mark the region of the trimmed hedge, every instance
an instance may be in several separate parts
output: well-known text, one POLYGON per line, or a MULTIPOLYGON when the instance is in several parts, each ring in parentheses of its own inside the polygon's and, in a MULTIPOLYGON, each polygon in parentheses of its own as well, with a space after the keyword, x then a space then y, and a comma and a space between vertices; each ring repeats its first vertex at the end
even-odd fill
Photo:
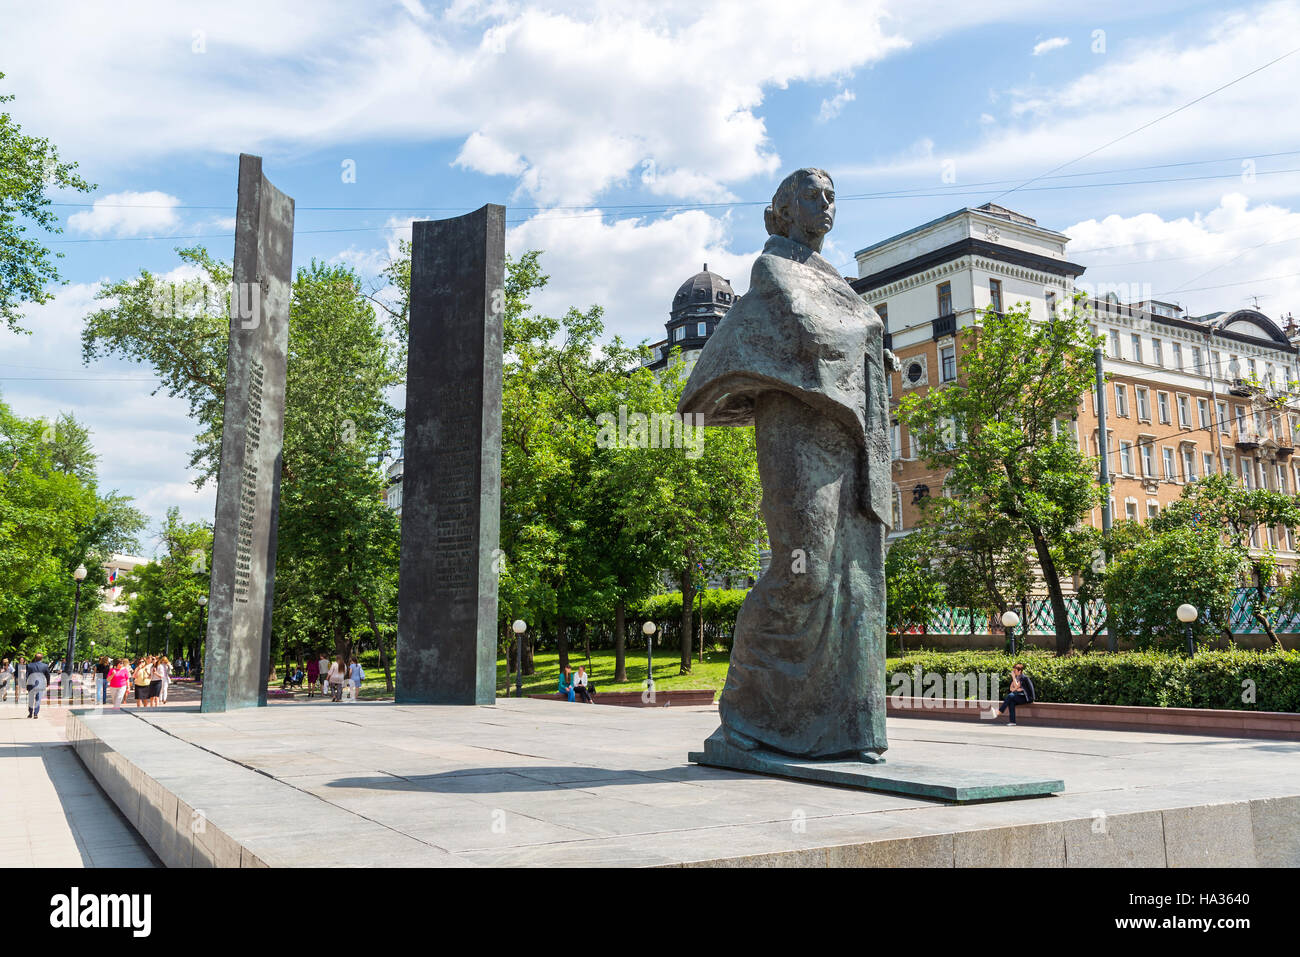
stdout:
POLYGON ((1191 658, 1150 651, 1061 656, 1035 649, 1012 656, 1004 653, 972 651, 923 651, 887 660, 887 673, 910 672, 919 665, 923 673, 998 673, 1000 690, 1009 688, 1012 664, 1022 661, 1041 700, 1064 703, 1197 708, 1285 712, 1300 712, 1300 651, 1252 651, 1234 647, 1227 650, 1203 650, 1191 658), (1253 700, 1242 700, 1250 696, 1244 682, 1253 682, 1253 700))
MULTIPOLYGON (((709 589, 695 595, 693 605, 703 618, 704 648, 731 648, 736 618, 748 590, 709 589)), ((629 642, 633 641, 633 631, 639 636, 640 623, 647 619, 655 620, 660 630, 655 647, 680 648, 680 626, 682 611, 682 592, 675 592, 653 595, 629 607, 627 613, 629 642)))

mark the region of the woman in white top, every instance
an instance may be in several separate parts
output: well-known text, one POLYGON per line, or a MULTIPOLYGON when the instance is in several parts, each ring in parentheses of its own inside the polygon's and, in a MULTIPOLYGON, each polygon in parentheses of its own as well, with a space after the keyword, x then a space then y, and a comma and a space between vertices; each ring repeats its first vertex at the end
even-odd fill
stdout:
POLYGON ((575 696, 585 703, 593 703, 591 697, 587 674, 584 667, 580 665, 577 670, 574 680, 574 688, 575 696))
POLYGON ((166 704, 168 699, 168 692, 172 670, 172 666, 168 657, 164 656, 159 660, 159 671, 162 677, 162 681, 160 693, 160 699, 162 704, 166 704))
POLYGON ((331 693, 331 701, 338 702, 342 700, 343 685, 347 675, 347 667, 341 656, 330 665, 327 678, 331 693))

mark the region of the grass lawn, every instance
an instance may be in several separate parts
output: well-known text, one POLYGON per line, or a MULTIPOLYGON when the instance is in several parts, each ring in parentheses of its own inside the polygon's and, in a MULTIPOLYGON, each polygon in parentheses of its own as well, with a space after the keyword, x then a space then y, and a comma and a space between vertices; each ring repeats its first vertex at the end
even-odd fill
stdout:
MULTIPOLYGON (((654 664, 654 682, 657 690, 692 689, 713 689, 716 697, 725 680, 729 657, 728 651, 705 652, 704 661, 692 660, 692 674, 679 675, 680 659, 676 650, 662 654, 656 653, 654 664)), ((592 654, 589 673, 597 691, 641 691, 646 677, 646 660, 643 652, 626 656, 627 683, 614 684, 615 657, 613 651, 599 651, 592 654)), ((536 673, 524 678, 523 689, 525 695, 555 692, 559 678, 558 655, 554 653, 537 653, 535 657, 536 673)), ((368 666, 359 698, 373 700, 391 697, 386 687, 382 669, 368 666)), ((513 696, 515 689, 513 670, 508 672, 506 660, 500 657, 497 662, 497 696, 513 696)), ((580 653, 570 655, 570 665, 575 669, 580 664, 586 665, 586 658, 580 653)))

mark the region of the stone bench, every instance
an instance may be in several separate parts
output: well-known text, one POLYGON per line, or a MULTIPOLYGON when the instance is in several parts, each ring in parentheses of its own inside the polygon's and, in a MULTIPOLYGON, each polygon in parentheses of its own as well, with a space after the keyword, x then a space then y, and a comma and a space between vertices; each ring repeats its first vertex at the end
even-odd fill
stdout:
MULTIPOLYGON (((1234 710, 1105 705, 1049 702, 1039 700, 1027 705, 1016 705, 1017 726, 1047 726, 1194 734, 1218 736, 1300 740, 1300 714, 1292 713, 1234 710)), ((980 712, 999 707, 1000 701, 961 701, 949 699, 897 698, 888 696, 886 713, 891 716, 959 720, 981 722, 980 712)))
MULTIPOLYGON (((716 692, 712 689, 685 689, 677 690, 656 691, 653 701, 643 700, 643 691, 597 691, 593 697, 593 703, 597 704, 632 707, 704 706, 713 704, 716 692)), ((529 698, 569 703, 554 692, 547 694, 529 694, 529 698)), ((574 703, 582 704, 578 698, 574 703)))

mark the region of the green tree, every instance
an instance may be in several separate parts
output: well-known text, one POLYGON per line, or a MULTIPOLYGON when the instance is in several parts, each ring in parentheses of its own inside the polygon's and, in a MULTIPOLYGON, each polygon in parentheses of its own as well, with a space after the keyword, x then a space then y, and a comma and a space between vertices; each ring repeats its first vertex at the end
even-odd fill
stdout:
POLYGON ((1254 593, 1251 605, 1252 617, 1264 630, 1275 647, 1282 647, 1275 627, 1285 608, 1272 591, 1278 572, 1276 551, 1265 529, 1283 527, 1293 529, 1300 525, 1300 500, 1283 492, 1262 488, 1247 489, 1230 475, 1211 475, 1186 485, 1180 498, 1149 523, 1155 531, 1162 531, 1187 527, 1212 530, 1220 535, 1221 546, 1231 552, 1254 593))
POLYGON ((1061 578, 1053 551, 1063 537, 1080 524, 1099 498, 1092 461, 1081 453, 1071 423, 1094 376, 1093 351, 1097 338, 1089 334, 1084 316, 1076 309, 1064 310, 1049 323, 1032 322, 1027 304, 1002 314, 986 309, 980 327, 963 342, 959 380, 921 395, 912 392, 901 401, 899 415, 919 441, 920 456, 932 470, 948 472, 945 484, 954 495, 1002 519, 1030 541, 1054 614, 1057 654, 1068 653, 1072 639, 1061 578))
POLYGON ((886 619, 887 629, 902 636, 910 627, 927 624, 933 609, 945 601, 944 587, 933 566, 933 545, 925 531, 918 530, 898 540, 889 547, 885 561, 886 589, 887 598, 886 619))
POLYGON ((1176 607, 1185 602, 1193 605, 1202 613, 1193 626, 1194 639, 1206 640, 1218 634, 1229 635, 1228 626, 1237 583, 1244 567, 1240 554, 1222 545, 1218 531, 1211 525, 1172 524, 1158 529, 1153 521, 1145 534, 1130 539, 1113 553, 1106 570, 1104 589, 1108 612, 1117 633, 1133 637, 1140 647, 1177 648, 1183 639, 1184 625, 1176 618, 1176 607))
MULTIPOLYGON (((77 163, 60 162, 57 148, 47 139, 26 135, 8 112, 0 112, 0 320, 13 332, 23 332, 20 322, 22 303, 46 303, 53 297, 47 287, 60 281, 54 260, 63 254, 52 254, 40 240, 27 235, 27 221, 54 235, 63 232, 46 191, 53 189, 71 189, 87 193, 96 188, 77 175, 77 163)), ((15 99, 11 95, 0 95, 0 105, 15 99)))

